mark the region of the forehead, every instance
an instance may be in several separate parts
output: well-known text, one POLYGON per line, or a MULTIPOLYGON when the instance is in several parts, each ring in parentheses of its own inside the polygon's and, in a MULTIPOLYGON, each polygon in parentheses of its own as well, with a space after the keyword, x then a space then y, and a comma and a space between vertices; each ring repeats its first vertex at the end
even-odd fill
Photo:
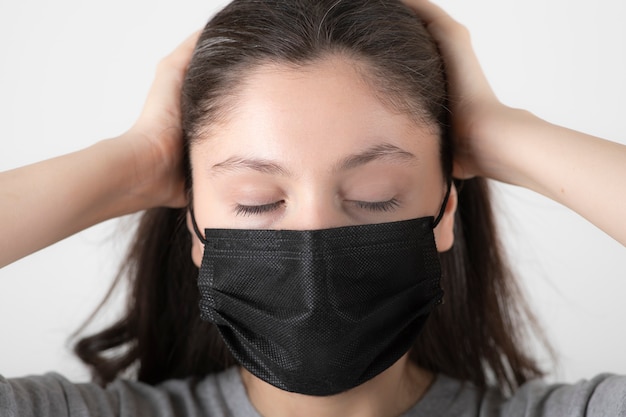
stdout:
POLYGON ((289 160, 295 164, 316 164, 330 163, 343 155, 381 144, 388 144, 404 149, 424 159, 438 159, 438 128, 432 124, 420 123, 411 115, 401 113, 390 107, 367 81, 362 65, 352 60, 336 56, 330 56, 305 65, 264 64, 257 67, 246 76, 233 95, 234 101, 225 120, 207 139, 198 141, 192 150, 192 163, 194 153, 199 153, 213 161, 223 160, 235 156, 279 158, 289 160))

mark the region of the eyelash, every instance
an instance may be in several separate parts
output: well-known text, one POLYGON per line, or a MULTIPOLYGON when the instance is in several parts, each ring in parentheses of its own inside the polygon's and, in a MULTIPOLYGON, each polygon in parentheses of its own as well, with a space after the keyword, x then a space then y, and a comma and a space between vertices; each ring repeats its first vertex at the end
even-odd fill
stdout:
POLYGON ((276 210, 284 203, 284 199, 276 202, 262 205, 254 205, 250 206, 244 205, 237 205, 235 211, 236 215, 250 216, 253 215, 260 215, 276 210))
MULTIPOLYGON (((262 205, 254 205, 250 206, 244 205, 237 205, 235 209, 236 215, 246 216, 266 214, 279 208, 284 203, 284 199, 276 202, 262 205)), ((360 209, 376 212, 388 212, 396 209, 399 205, 398 199, 393 198, 387 201, 377 202, 351 201, 360 209)))
POLYGON ((394 198, 390 199, 391 200, 380 202, 372 202, 354 201, 358 208, 375 212, 388 212, 393 210, 397 208, 399 204, 398 200, 394 198))

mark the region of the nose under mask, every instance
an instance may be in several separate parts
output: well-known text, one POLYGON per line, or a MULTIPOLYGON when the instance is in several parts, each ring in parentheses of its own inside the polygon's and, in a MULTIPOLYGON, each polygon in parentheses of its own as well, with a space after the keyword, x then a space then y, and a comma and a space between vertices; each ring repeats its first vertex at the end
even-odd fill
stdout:
POLYGON ((204 254, 198 277, 201 318, 215 324, 235 359, 252 374, 282 390, 309 395, 323 396, 336 394, 360 385, 386 370, 408 351, 418 336, 430 313, 441 301, 443 294, 440 284, 441 270, 433 230, 442 217, 450 191, 448 187, 439 215, 395 222, 312 230, 270 230, 206 229, 201 234, 192 209, 191 215, 195 233, 204 244, 204 254))

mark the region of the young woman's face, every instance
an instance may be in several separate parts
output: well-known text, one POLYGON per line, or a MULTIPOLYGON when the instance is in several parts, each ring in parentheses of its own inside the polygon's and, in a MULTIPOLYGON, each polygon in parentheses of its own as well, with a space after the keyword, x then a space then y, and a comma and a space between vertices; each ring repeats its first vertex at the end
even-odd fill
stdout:
MULTIPOLYGON (((348 60, 335 57, 324 59, 303 68, 274 65, 263 66, 252 73, 238 94, 235 109, 221 126, 213 130, 209 138, 196 142, 191 151, 194 209, 199 228, 294 229, 302 230, 394 221, 437 215, 445 193, 445 184, 441 173, 438 132, 431 126, 418 124, 410 117, 393 111, 380 101, 348 60)), ((447 250, 452 244, 453 215, 456 205, 456 197, 453 192, 444 218, 435 231, 439 251, 447 250)), ((199 266, 202 256, 202 244, 194 236, 193 259, 199 266)))

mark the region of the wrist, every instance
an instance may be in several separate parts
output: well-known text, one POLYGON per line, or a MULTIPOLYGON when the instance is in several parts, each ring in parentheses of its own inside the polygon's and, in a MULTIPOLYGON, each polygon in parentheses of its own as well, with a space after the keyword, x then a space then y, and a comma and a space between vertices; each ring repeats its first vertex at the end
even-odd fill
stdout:
POLYGON ((499 105, 496 109, 490 109, 488 117, 480 118, 482 122, 475 125, 470 137, 481 139, 469 141, 473 147, 471 151, 476 164, 476 171, 477 175, 493 179, 498 181, 528 188, 532 188, 532 175, 541 156, 540 146, 536 143, 547 123, 530 112, 526 110, 499 105))
POLYGON ((173 134, 171 129, 166 129, 155 132, 147 133, 138 128, 133 128, 116 138, 112 139, 117 150, 122 156, 120 163, 124 163, 120 187, 129 205, 128 210, 138 211, 156 207, 183 207, 186 203, 185 190, 184 185, 182 139, 179 134, 173 134))
POLYGON ((137 159, 130 143, 125 134, 117 137, 101 140, 85 150, 87 154, 86 159, 91 161, 94 178, 94 185, 92 202, 99 221, 133 213, 150 207, 150 203, 141 192, 141 185, 137 173, 140 168, 137 165, 137 159))

